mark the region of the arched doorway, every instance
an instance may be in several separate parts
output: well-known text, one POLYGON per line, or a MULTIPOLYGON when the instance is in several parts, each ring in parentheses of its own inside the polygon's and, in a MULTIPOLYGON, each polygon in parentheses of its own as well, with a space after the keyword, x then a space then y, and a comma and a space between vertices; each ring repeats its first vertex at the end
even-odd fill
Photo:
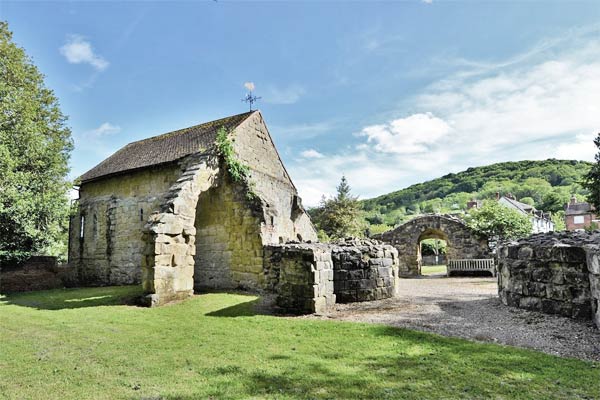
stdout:
POLYGON ((417 252, 416 256, 419 270, 419 275, 433 275, 446 274, 446 256, 449 249, 448 242, 448 237, 443 231, 436 229, 428 228, 418 237, 417 252))
POLYGON ((399 273, 401 277, 413 277, 421 275, 421 250, 420 245, 423 240, 430 238, 437 238, 447 242, 447 260, 462 260, 491 259, 492 255, 488 245, 488 239, 479 235, 468 227, 460 218, 452 215, 428 214, 413 219, 398 227, 393 230, 374 236, 374 238, 392 245, 399 251, 399 273))

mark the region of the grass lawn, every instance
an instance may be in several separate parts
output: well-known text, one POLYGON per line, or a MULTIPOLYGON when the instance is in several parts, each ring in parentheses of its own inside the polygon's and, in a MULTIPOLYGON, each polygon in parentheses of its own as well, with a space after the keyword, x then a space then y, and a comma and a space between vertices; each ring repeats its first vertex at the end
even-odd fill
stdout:
POLYGON ((180 304, 153 309, 119 305, 126 298, 137 294, 139 289, 133 286, 51 291, 0 297, 0 399, 212 399, 265 398, 288 399, 394 398, 409 399, 443 398, 544 399, 600 399, 600 365, 571 359, 563 359, 536 352, 489 344, 480 344, 378 325, 374 325, 253 315, 255 297, 230 294, 205 294, 180 304))
POLYGON ((421 274, 424 275, 433 275, 446 274, 447 272, 446 265, 435 265, 433 266, 422 266, 421 270, 421 274))

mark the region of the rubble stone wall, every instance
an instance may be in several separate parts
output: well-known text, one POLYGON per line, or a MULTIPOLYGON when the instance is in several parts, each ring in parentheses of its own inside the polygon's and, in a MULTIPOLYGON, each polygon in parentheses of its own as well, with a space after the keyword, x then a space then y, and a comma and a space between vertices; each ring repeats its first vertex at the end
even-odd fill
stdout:
POLYGON ((600 241, 600 232, 593 233, 577 232, 561 232, 555 233, 537 234, 522 240, 502 244, 498 250, 498 272, 499 294, 503 303, 507 305, 580 319, 595 319, 596 324, 600 327, 598 315, 598 300, 600 296, 599 280, 600 274, 598 245, 600 241))
POLYGON ((394 247, 372 240, 347 240, 335 243, 331 250, 334 270, 334 290, 338 302, 343 303, 378 300, 393 297, 396 293, 398 274, 398 252, 394 247))

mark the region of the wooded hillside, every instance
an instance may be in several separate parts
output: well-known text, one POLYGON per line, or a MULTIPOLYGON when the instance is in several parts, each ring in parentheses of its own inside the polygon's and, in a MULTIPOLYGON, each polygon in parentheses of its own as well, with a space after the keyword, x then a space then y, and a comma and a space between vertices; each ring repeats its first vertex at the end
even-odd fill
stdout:
POLYGON ((511 193, 519 200, 532 205, 541 210, 554 212, 557 218, 562 218, 561 214, 572 193, 583 201, 586 193, 580 184, 583 177, 591 167, 591 163, 579 161, 550 159, 541 161, 524 161, 499 163, 481 167, 471 168, 455 174, 451 173, 430 181, 413 185, 407 188, 374 198, 362 201, 367 221, 377 230, 398 225, 418 214, 433 212, 448 213, 446 212, 458 213, 465 211, 469 200, 474 199, 480 200, 493 199, 498 191, 502 194, 511 193))

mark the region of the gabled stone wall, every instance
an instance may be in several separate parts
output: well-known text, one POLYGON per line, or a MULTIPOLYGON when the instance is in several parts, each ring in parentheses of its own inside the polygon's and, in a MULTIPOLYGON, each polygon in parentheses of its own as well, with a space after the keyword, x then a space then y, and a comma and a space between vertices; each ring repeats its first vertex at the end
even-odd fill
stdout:
POLYGON ((598 302, 600 298, 600 265, 599 256, 600 232, 593 233, 579 232, 561 232, 555 233, 538 234, 518 241, 502 244, 498 251, 498 271, 499 294, 503 303, 507 305, 580 319, 593 319, 600 328, 600 318, 598 314, 598 302))

